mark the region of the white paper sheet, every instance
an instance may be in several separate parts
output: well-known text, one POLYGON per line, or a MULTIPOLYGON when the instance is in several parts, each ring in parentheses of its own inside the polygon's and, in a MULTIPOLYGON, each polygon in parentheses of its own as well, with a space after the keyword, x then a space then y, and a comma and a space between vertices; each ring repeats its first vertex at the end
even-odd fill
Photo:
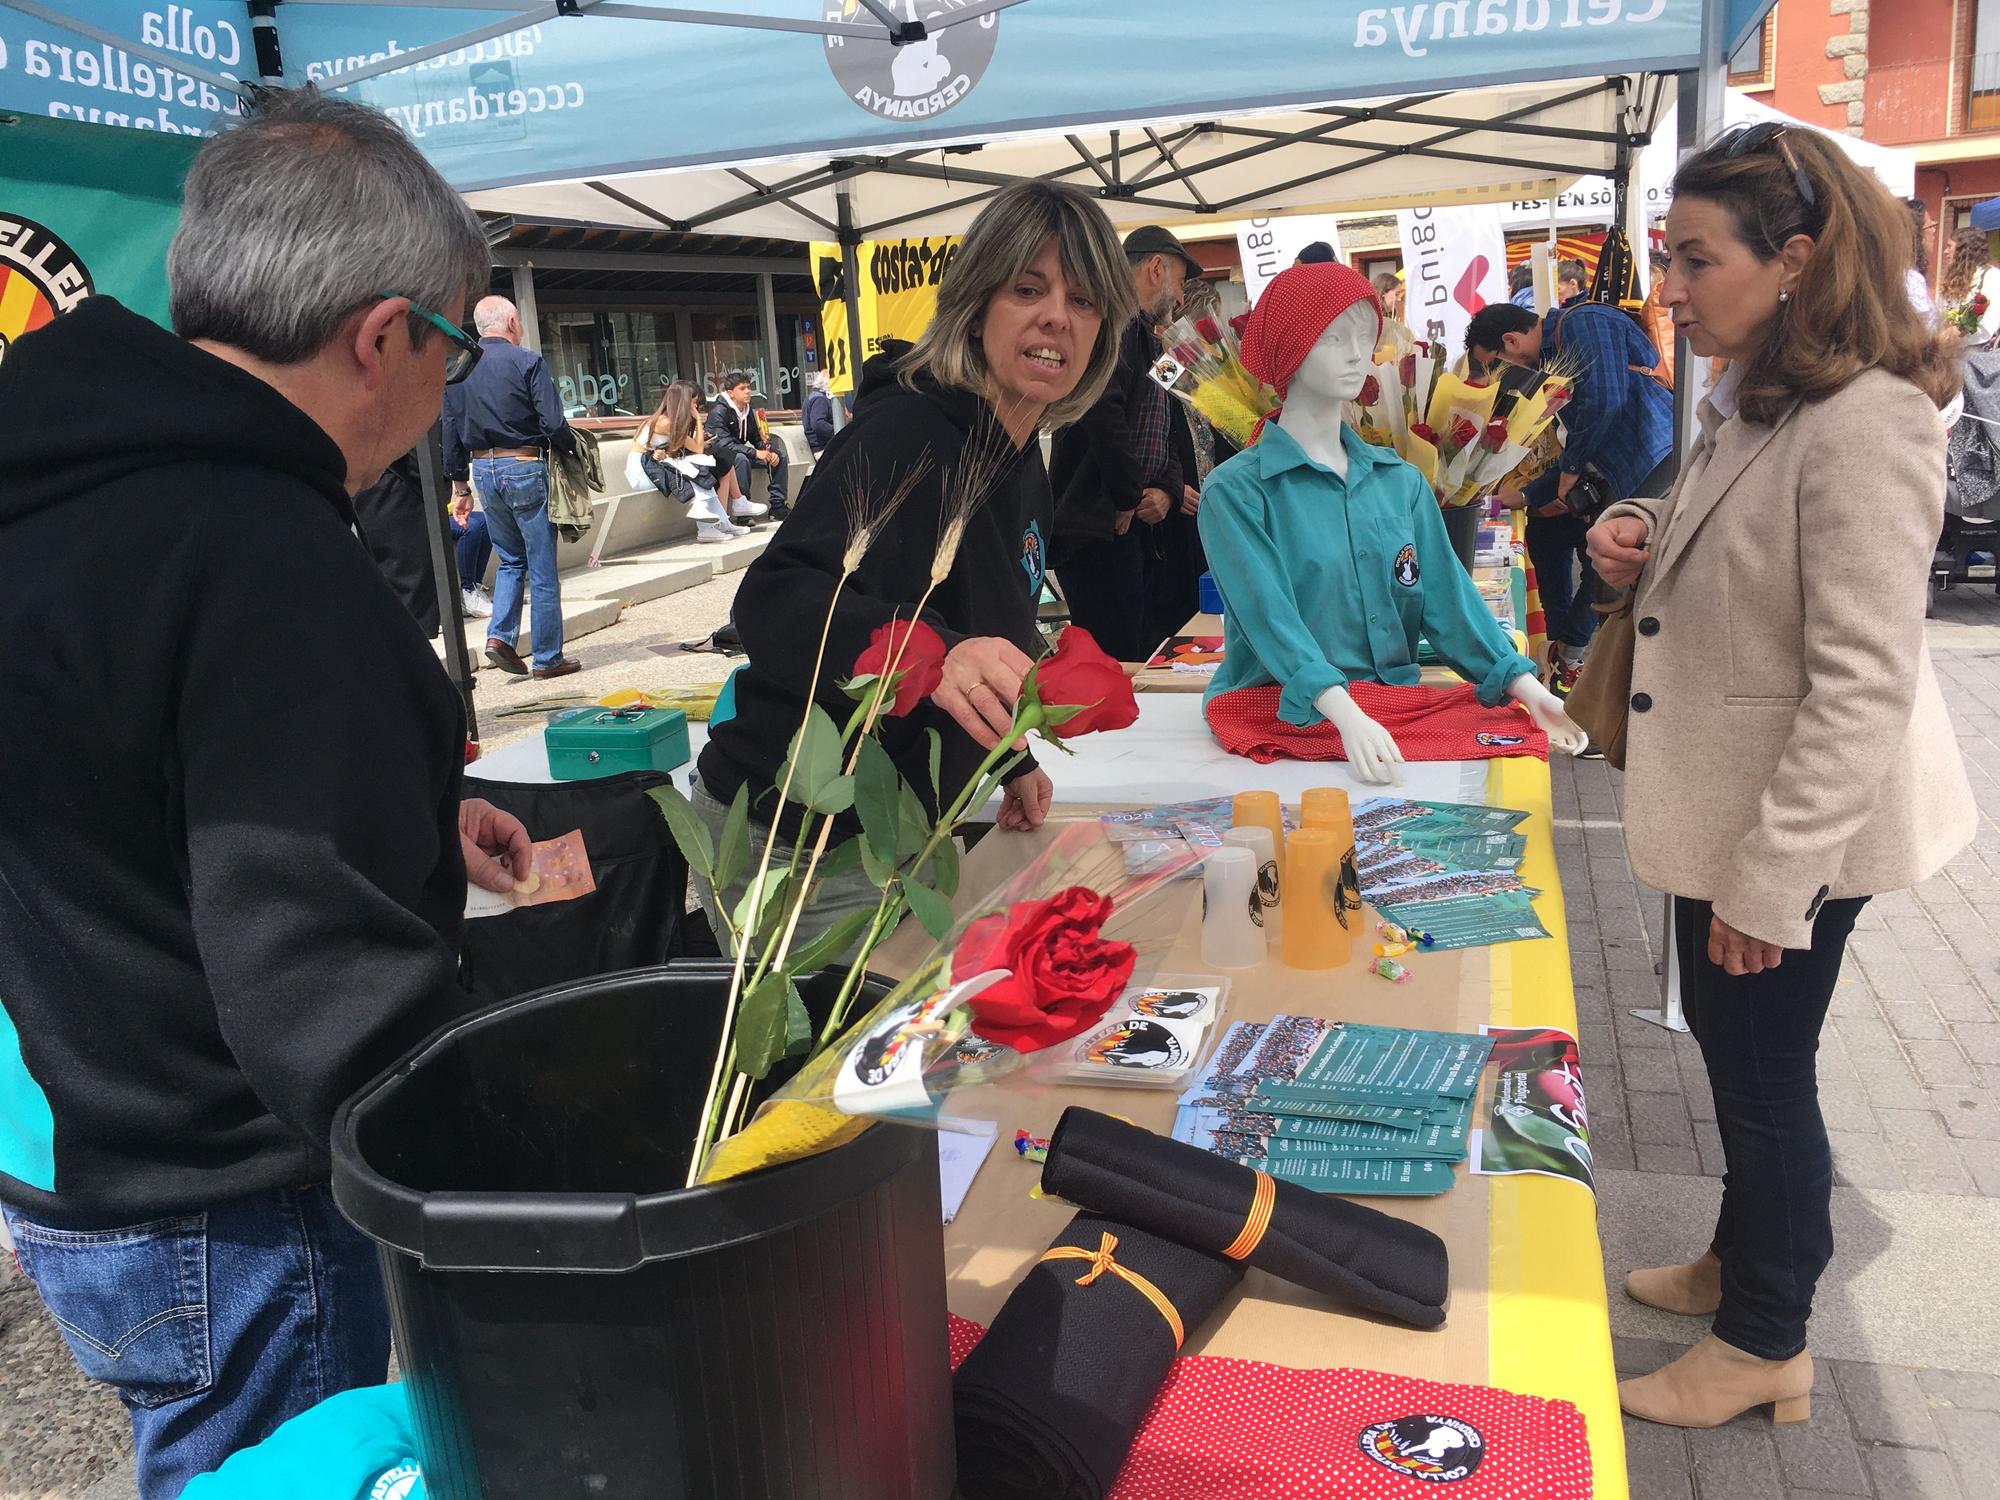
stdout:
POLYGON ((959 1122, 962 1128, 939 1130, 939 1152, 943 1224, 950 1224, 964 1201, 974 1178, 993 1147, 998 1127, 991 1121, 966 1120, 959 1122))

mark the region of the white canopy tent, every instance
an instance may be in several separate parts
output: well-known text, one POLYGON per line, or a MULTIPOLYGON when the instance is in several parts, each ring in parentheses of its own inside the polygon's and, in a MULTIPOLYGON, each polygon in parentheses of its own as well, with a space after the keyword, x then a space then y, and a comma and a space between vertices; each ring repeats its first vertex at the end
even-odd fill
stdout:
POLYGON ((1115 223, 1180 222, 1292 211, 1362 210, 1423 202, 1479 202, 1550 196, 1583 174, 1615 174, 1645 142, 1664 103, 1662 78, 1615 76, 1320 105, 1281 113, 1248 113, 1045 131, 979 142, 946 139, 885 154, 818 155, 728 166, 583 177, 472 192, 468 199, 481 211, 621 226, 784 237, 871 238, 910 232, 962 233, 986 198, 1010 181, 1028 178, 1071 182, 1097 192, 1115 223))

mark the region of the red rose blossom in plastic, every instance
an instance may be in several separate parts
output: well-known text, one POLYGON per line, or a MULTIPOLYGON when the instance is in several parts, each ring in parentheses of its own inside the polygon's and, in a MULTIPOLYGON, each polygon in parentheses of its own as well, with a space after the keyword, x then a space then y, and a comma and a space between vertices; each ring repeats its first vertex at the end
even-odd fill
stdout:
POLYGON ((1115 908, 1111 898, 1077 885, 1044 900, 1023 901, 973 922, 959 941, 950 965, 953 983, 999 968, 1009 975, 968 1000, 976 1035, 1024 1053, 1039 1050, 1078 1035, 1099 1020, 1128 983, 1137 958, 1132 945, 1103 939, 1100 930, 1115 908))

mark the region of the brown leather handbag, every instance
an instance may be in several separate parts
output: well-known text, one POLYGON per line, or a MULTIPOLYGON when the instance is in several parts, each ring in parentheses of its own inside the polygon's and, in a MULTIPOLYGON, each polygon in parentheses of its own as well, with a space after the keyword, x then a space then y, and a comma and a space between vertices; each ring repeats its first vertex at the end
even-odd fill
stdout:
POLYGON ((1636 638, 1630 590, 1614 602, 1592 606, 1603 616, 1578 681, 1564 704, 1569 716, 1586 731, 1609 765, 1624 769, 1636 638))

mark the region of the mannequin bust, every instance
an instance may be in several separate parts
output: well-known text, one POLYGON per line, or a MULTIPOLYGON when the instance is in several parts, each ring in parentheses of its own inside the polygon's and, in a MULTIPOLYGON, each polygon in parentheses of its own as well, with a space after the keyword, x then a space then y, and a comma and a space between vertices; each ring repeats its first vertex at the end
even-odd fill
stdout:
MULTIPOLYGON (((1557 749, 1574 754, 1586 748, 1587 736, 1508 642, 1476 597, 1455 558, 1434 563, 1424 551, 1431 530, 1442 541, 1441 518, 1421 515, 1429 496, 1412 497, 1408 467, 1365 446, 1342 426, 1344 404, 1357 398, 1371 371, 1383 321, 1371 288, 1346 286, 1337 276, 1359 277, 1341 267, 1313 268, 1324 280, 1291 288, 1289 301, 1272 300, 1261 330, 1255 317, 1245 339, 1244 362, 1279 390, 1283 408, 1273 420, 1311 465, 1291 469, 1281 482, 1309 508, 1311 527, 1304 545, 1318 551, 1322 536, 1329 552, 1368 545, 1363 538, 1381 517, 1385 487, 1399 497, 1401 525, 1416 524, 1414 556, 1431 567, 1460 575, 1422 584, 1422 629, 1460 671, 1482 687, 1482 701, 1499 701, 1501 678, 1511 662, 1522 669, 1505 681, 1504 696, 1520 703, 1557 749), (1478 668, 1496 662, 1481 685, 1478 668)), ((1339 731, 1355 776, 1367 784, 1399 783, 1405 758, 1391 733, 1357 707, 1344 684, 1313 692, 1310 705, 1339 731)), ((1359 629, 1318 624, 1319 650, 1295 656, 1297 669, 1266 655, 1263 669, 1302 700, 1316 673, 1362 681, 1353 664, 1384 660, 1377 651, 1377 609, 1359 629)), ((1406 616, 1410 657, 1392 668, 1401 680, 1414 682, 1415 623, 1406 616)), ((1365 591, 1380 561, 1360 550, 1352 563, 1365 591)), ((1287 615, 1286 626, 1303 625, 1312 604, 1301 594, 1299 615, 1287 615)), ((1420 570, 1413 565, 1397 583, 1415 585, 1420 570)), ((1286 543, 1274 536, 1270 550, 1283 555, 1286 543)), ((1233 582, 1216 568, 1226 596, 1233 582)))

